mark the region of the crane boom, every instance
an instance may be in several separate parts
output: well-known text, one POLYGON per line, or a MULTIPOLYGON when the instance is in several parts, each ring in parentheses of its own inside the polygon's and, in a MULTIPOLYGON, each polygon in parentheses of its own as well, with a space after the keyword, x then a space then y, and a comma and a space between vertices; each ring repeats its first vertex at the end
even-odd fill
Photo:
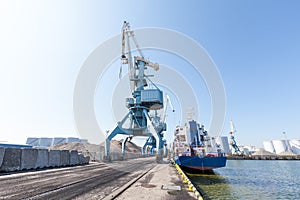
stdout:
POLYGON ((230 132, 234 134, 236 131, 234 124, 232 120, 230 120, 230 132))
POLYGON ((170 99, 169 95, 166 94, 165 96, 166 100, 164 108, 162 122, 165 122, 166 118, 167 107, 168 105, 169 104, 172 110, 172 112, 175 112, 174 108, 170 99))
POLYGON ((139 47, 139 46, 136 39, 133 31, 130 31, 129 33, 132 38, 135 45, 141 57, 144 58, 144 56, 140 48, 139 47))
POLYGON ((137 77, 136 72, 136 70, 134 66, 135 62, 140 61, 144 62, 146 67, 147 66, 152 67, 155 71, 159 70, 159 65, 158 63, 154 63, 144 58, 144 56, 141 50, 135 37, 134 30, 133 32, 130 28, 129 22, 125 21, 124 21, 122 29, 122 49, 121 56, 122 64, 127 64, 128 66, 128 71, 130 83, 130 87, 132 94, 134 91, 136 86, 137 86, 135 81, 137 77), (134 63, 132 59, 132 58, 130 42, 130 38, 132 38, 134 44, 139 53, 140 56, 134 56, 134 63))

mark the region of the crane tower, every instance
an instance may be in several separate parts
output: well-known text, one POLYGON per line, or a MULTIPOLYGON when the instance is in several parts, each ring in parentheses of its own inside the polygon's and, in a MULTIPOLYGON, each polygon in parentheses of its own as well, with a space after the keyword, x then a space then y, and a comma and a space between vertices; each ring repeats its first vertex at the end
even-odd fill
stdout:
MULTIPOLYGON (((164 108, 163 93, 149 78, 145 73, 148 67, 152 67, 155 71, 159 70, 159 65, 148 60, 144 56, 135 38, 134 32, 130 28, 129 23, 125 21, 122 30, 122 48, 121 59, 123 65, 128 65, 128 72, 132 96, 126 99, 126 107, 128 108, 128 112, 124 118, 120 121, 112 132, 108 134, 105 144, 105 155, 106 159, 110 160, 110 140, 119 134, 126 135, 129 137, 140 136, 144 136, 153 138, 155 142, 155 146, 157 150, 157 157, 161 160, 162 150, 164 145, 162 132, 166 130, 166 125, 164 121, 156 120, 159 119, 156 112, 154 112, 154 116, 150 116, 150 111, 155 111, 159 110, 164 108), (139 54, 140 55, 132 57, 132 54, 130 45, 132 40, 139 54), (148 82, 149 82, 156 87, 153 89, 148 89, 148 82)), ((123 140, 122 149, 123 155, 125 152, 127 138, 123 140)))

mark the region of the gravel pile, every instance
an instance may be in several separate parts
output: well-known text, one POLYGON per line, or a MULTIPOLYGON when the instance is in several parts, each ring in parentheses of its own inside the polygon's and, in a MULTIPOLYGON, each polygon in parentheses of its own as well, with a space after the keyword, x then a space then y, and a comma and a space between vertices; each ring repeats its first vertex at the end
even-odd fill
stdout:
MULTIPOLYGON (((103 142, 99 145, 87 143, 77 142, 74 142, 70 143, 61 143, 54 146, 49 147, 48 149, 55 150, 76 150, 80 153, 81 153, 85 156, 90 156, 92 159, 95 158, 94 160, 102 160, 104 155, 105 149, 105 142, 103 142)), ((122 151, 122 141, 124 140, 111 140, 110 147, 110 152, 119 153, 123 152, 122 151)), ((133 153, 140 153, 142 148, 133 143, 129 141, 127 141, 126 146, 126 152, 133 153)))

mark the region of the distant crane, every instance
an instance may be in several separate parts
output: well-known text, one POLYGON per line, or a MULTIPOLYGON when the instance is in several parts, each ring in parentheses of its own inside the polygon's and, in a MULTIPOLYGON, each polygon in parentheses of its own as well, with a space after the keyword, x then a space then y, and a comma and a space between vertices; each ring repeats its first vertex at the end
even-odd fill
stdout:
POLYGON ((135 38, 134 32, 131 30, 128 22, 124 21, 122 29, 122 49, 121 56, 122 64, 128 65, 128 71, 132 96, 132 97, 126 99, 126 105, 129 111, 125 117, 118 123, 116 128, 109 134, 107 136, 105 144, 105 158, 110 160, 110 142, 112 138, 119 134, 127 135, 127 139, 123 140, 122 149, 123 154, 125 154, 126 143, 129 137, 140 136, 144 136, 154 138, 157 151, 157 157, 159 161, 162 157, 162 150, 164 146, 163 134, 162 132, 166 130, 166 126, 165 122, 161 121, 156 112, 164 107, 163 96, 163 92, 150 80, 148 75, 144 74, 148 67, 152 67, 155 71, 159 70, 159 65, 148 60, 144 56, 135 38), (132 58, 132 54, 130 44, 130 40, 131 38, 135 46, 138 51, 139 55, 132 58), (156 89, 147 89, 148 83, 148 80, 156 89), (154 111, 154 116, 150 116, 150 111, 154 111))
POLYGON ((234 150, 233 154, 242 154, 242 153, 237 145, 236 141, 235 140, 234 133, 235 135, 236 130, 235 128, 232 120, 230 120, 230 133, 229 131, 230 137, 230 144, 232 148, 233 152, 234 150))
POLYGON ((289 139, 288 141, 286 133, 284 130, 283 133, 285 139, 286 147, 285 151, 287 152, 291 152, 294 153, 292 147, 291 149, 291 145, 289 143, 289 139))
POLYGON ((170 105, 170 107, 173 113, 174 111, 175 113, 175 110, 172 103, 170 98, 168 94, 165 94, 165 105, 163 115, 162 121, 165 122, 166 122, 167 110, 167 105, 170 105))

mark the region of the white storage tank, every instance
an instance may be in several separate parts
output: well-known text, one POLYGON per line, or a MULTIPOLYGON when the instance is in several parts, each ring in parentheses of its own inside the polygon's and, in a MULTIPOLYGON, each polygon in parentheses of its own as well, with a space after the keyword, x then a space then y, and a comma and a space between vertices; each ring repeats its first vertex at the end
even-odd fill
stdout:
POLYGON ((252 154, 257 151, 255 150, 258 149, 254 146, 245 146, 243 147, 245 152, 246 149, 246 154, 252 154))
POLYGON ((54 138, 49 138, 43 137, 39 139, 39 145, 37 146, 44 147, 50 147, 52 144, 52 139, 54 138))
POLYGON ((33 137, 28 137, 26 143, 28 145, 35 146, 39 146, 39 138, 33 137))
POLYGON ((73 137, 70 137, 66 138, 66 143, 79 142, 80 142, 80 139, 78 138, 73 137))
POLYGON ((286 140, 272 140, 272 141, 275 151, 276 154, 279 154, 288 150, 286 140))
POLYGON ((264 150, 272 153, 275 153, 275 148, 274 150, 273 142, 271 141, 265 141, 263 142, 264 150))
POLYGON ((292 152, 296 154, 300 154, 300 140, 296 139, 293 139, 289 141, 289 142, 292 152))
POLYGON ((60 137, 55 137, 54 139, 53 137, 52 146, 62 143, 66 143, 66 138, 60 137))
POLYGON ((226 136, 219 136, 217 137, 216 138, 216 143, 220 145, 220 147, 224 153, 229 154, 231 152, 229 146, 228 137, 226 136))
POLYGON ((87 143, 88 141, 88 139, 80 139, 80 142, 83 143, 87 143))

